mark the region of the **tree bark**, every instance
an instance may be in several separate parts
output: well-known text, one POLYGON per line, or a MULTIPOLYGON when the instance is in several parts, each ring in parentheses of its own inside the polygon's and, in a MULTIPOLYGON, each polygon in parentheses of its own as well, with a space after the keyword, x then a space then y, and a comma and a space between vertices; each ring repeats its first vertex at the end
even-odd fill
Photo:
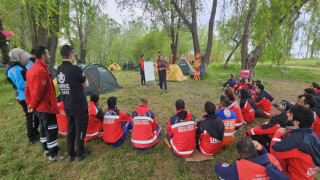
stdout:
MULTIPOLYGON (((9 58, 9 49, 6 43, 6 36, 4 36, 1 32, 0 35, 0 47, 2 54, 3 62, 1 63, 6 64, 8 63, 10 59, 9 58)), ((0 31, 3 30, 4 30, 3 27, 3 19, 0 15, 0 31)))
POLYGON ((225 64, 224 65, 224 69, 226 69, 229 61, 230 60, 232 56, 236 51, 239 47, 241 43, 242 42, 238 42, 235 47, 231 52, 227 58, 225 64))
POLYGON ((243 69, 247 69, 248 67, 247 68, 248 47, 249 38, 250 34, 250 30, 253 16, 255 10, 256 4, 255 0, 251 0, 249 7, 249 10, 246 19, 244 30, 242 38, 241 56, 241 68, 243 69))
MULTIPOLYGON (((49 18, 54 20, 54 22, 51 28, 50 29, 50 34, 47 42, 47 46, 49 51, 50 57, 51 55, 50 62, 48 68, 48 69, 51 75, 52 74, 54 66, 56 59, 55 60, 56 51, 58 43, 58 38, 57 33, 59 32, 59 28, 60 20, 59 14, 55 13, 49 18)), ((58 13, 59 12, 60 6, 60 0, 55 0, 57 8, 58 13)))
POLYGON ((214 0, 212 6, 211 14, 209 22, 208 39, 207 47, 206 52, 204 59, 202 63, 202 67, 203 73, 206 73, 207 71, 208 63, 210 58, 212 47, 213 30, 214 25, 215 13, 216 15, 217 0, 214 0))

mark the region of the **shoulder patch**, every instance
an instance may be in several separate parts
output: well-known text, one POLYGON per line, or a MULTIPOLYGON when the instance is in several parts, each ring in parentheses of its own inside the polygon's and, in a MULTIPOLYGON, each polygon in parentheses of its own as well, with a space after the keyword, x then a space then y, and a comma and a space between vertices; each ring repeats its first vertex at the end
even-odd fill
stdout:
POLYGON ((229 167, 231 165, 227 163, 224 163, 220 166, 223 167, 229 167))
POLYGON ((228 118, 232 117, 231 116, 231 111, 229 109, 225 109, 224 111, 224 115, 228 118))
POLYGON ((44 78, 42 81, 42 85, 46 86, 44 85, 46 85, 46 80, 44 78))

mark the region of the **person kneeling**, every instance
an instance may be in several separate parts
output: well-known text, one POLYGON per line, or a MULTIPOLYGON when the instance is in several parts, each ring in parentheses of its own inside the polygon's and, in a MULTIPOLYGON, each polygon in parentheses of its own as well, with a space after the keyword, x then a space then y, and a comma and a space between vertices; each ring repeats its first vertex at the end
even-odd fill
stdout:
POLYGON ((84 140, 86 142, 90 140, 95 139, 98 137, 100 132, 101 132, 102 128, 103 113, 102 109, 98 108, 99 102, 99 95, 95 94, 94 94, 90 96, 90 101, 88 104, 88 110, 89 118, 86 136, 84 140))
POLYGON ((176 108, 176 114, 170 117, 168 123, 166 135, 166 143, 170 145, 169 147, 171 146, 175 155, 182 157, 191 157, 193 154, 194 150, 196 146, 195 133, 196 128, 195 127, 195 121, 194 117, 191 112, 186 111, 185 108, 185 103, 182 99, 178 99, 175 104, 176 108))
POLYGON ((122 145, 124 141, 128 131, 132 129, 131 116, 131 115, 122 111, 118 109, 117 108, 117 99, 114 95, 108 99, 108 109, 106 110, 103 122, 103 136, 102 138, 107 144, 112 145, 115 147, 122 145))
POLYGON ((221 179, 232 180, 255 179, 272 179, 270 180, 277 179, 290 179, 282 173, 282 169, 280 164, 278 160, 272 155, 267 152, 263 146, 256 141, 252 141, 251 139, 243 139, 238 142, 236 147, 237 151, 240 156, 240 159, 237 159, 235 163, 230 164, 218 162, 214 165, 215 172, 221 179))
POLYGON ((150 110, 147 104, 148 104, 148 100, 143 98, 140 101, 140 105, 135 110, 132 115, 132 125, 133 123, 132 135, 131 139, 132 145, 135 149, 140 150, 146 151, 151 149, 156 143, 161 131, 161 127, 158 124, 156 120, 154 112, 150 110))
POLYGON ((199 150, 203 155, 210 156, 216 154, 220 151, 223 146, 223 140, 225 127, 222 121, 219 117, 215 115, 216 108, 214 104, 210 101, 205 102, 205 110, 206 114, 204 117, 205 119, 198 122, 197 125, 198 129, 197 127, 196 133, 198 137, 198 146, 199 150))

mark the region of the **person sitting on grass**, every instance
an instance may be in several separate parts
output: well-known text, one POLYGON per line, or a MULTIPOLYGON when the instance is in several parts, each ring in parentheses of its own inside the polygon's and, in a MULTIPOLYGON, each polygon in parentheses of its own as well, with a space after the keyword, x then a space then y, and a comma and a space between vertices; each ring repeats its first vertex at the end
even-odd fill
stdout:
POLYGON ((236 84, 236 80, 233 76, 233 74, 230 74, 229 79, 223 84, 223 88, 231 87, 232 89, 236 84))
POLYGON ((258 107, 254 102, 251 97, 251 95, 248 89, 241 89, 240 92, 240 106, 243 118, 245 124, 249 124, 253 122, 255 117, 255 111, 258 107))
POLYGON ((250 92, 252 96, 253 101, 255 101, 255 100, 257 97, 256 88, 257 84, 262 84, 261 80, 255 80, 252 85, 250 92))
POLYGON ((272 105, 271 101, 272 102, 274 98, 264 89, 264 85, 260 84, 258 84, 256 85, 257 99, 256 97, 255 102, 258 106, 257 110, 256 111, 256 117, 261 117, 266 118, 270 117, 270 110, 272 105))
POLYGON ((276 131, 280 128, 282 127, 286 127, 287 117, 286 112, 283 106, 278 104, 272 104, 272 105, 270 113, 270 120, 267 122, 261 124, 261 125, 247 130, 246 135, 252 137, 252 139, 257 141, 265 147, 267 151, 270 151, 270 147, 271 139, 276 131))
POLYGON ((58 135, 64 136, 65 137, 67 136, 68 128, 68 120, 65 112, 64 107, 62 96, 63 95, 59 95, 57 98, 58 107, 59 109, 59 113, 57 114, 56 115, 58 127, 58 135))
POLYGON ((223 141, 223 145, 230 145, 234 141, 234 137, 236 120, 236 114, 228 108, 230 105, 230 99, 226 96, 221 96, 220 99, 220 103, 221 109, 217 111, 216 110, 216 115, 221 119, 224 124, 225 128, 223 141))
POLYGON ((232 88, 228 87, 230 88, 225 89, 225 94, 230 100, 230 106, 228 108, 235 113, 237 117, 236 120, 236 127, 234 128, 238 129, 242 127, 244 122, 243 119, 244 121, 241 109, 238 102, 235 98, 235 95, 232 88))
POLYGON ((181 157, 191 157, 193 154, 194 150, 196 147, 196 139, 195 141, 196 133, 196 129, 194 115, 193 117, 192 113, 185 110, 185 103, 182 99, 178 99, 175 104, 176 108, 176 112, 175 115, 171 116, 168 121, 168 125, 167 128, 165 141, 168 146, 173 148, 172 149, 174 154, 181 157))
POLYGON ((272 138, 270 149, 271 154, 275 155, 279 161, 285 173, 290 179, 305 180, 310 180, 314 179, 316 175, 318 170, 317 166, 320 167, 320 143, 318 138, 313 132, 311 127, 314 120, 314 113, 308 108, 299 105, 295 105, 289 110, 288 115, 288 124, 294 125, 292 130, 287 130, 284 128, 279 128, 272 138))
POLYGON ((310 88, 314 89, 315 94, 314 95, 318 97, 319 97, 320 89, 320 87, 317 83, 313 82, 312 83, 310 86, 310 88))
POLYGON ((94 94, 90 96, 90 101, 88 104, 88 111, 89 117, 87 129, 86 136, 84 140, 86 142, 93 139, 96 139, 99 135, 102 129, 103 111, 98 107, 99 103, 99 96, 98 94, 94 94))
POLYGON ((105 112, 104 118, 103 121, 103 135, 102 139, 109 145, 111 145, 115 147, 118 147, 123 144, 124 141, 128 132, 128 131, 132 129, 131 116, 131 115, 118 109, 117 104, 117 98, 114 96, 110 96, 107 101, 108 105, 108 109, 105 112))
POLYGON ((256 141, 253 141, 249 139, 241 139, 236 146, 237 151, 240 157, 235 163, 230 164, 226 163, 218 162, 214 165, 214 169, 216 173, 221 179, 232 180, 245 180, 259 179, 263 180, 272 179, 270 180, 289 179, 282 172, 282 168, 278 160, 273 155, 268 153, 264 147, 256 141))
POLYGON ((132 125, 133 123, 132 135, 131 139, 132 145, 135 149, 140 150, 146 151, 151 149, 157 142, 159 136, 161 132, 161 128, 160 125, 158 125, 154 112, 149 109, 148 104, 148 100, 143 98, 140 101, 140 105, 135 110, 132 115, 132 125))
POLYGON ((232 88, 234 88, 234 92, 237 94, 239 92, 241 85, 242 87, 245 83, 245 78, 244 78, 240 76, 239 75, 239 80, 235 86, 232 88))
POLYGON ((197 146, 199 150, 203 155, 207 156, 211 156, 218 153, 222 149, 223 145, 224 131, 225 129, 224 124, 221 119, 217 116, 215 114, 216 109, 215 105, 211 101, 207 101, 204 106, 206 114, 203 120, 197 122, 197 128, 196 132, 197 138, 197 146))

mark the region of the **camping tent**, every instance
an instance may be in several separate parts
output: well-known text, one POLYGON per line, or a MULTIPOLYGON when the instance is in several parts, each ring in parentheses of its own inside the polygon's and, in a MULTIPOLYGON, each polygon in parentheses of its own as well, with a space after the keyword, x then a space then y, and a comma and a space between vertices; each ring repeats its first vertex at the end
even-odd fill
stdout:
POLYGON ((118 84, 116 79, 110 71, 105 67, 101 65, 97 64, 91 64, 86 67, 83 70, 84 73, 89 82, 89 87, 84 89, 86 95, 98 94, 110 92, 117 90, 121 88, 118 84))
POLYGON ((111 64, 108 68, 108 70, 112 71, 113 70, 121 70, 121 67, 116 63, 111 64))
POLYGON ((181 68, 183 75, 191 75, 194 71, 194 70, 188 61, 187 61, 183 59, 178 62, 178 66, 181 68))
POLYGON ((122 67, 123 70, 134 70, 135 68, 132 62, 125 62, 122 67))
POLYGON ((179 66, 175 64, 171 65, 170 64, 170 68, 171 69, 167 70, 167 81, 182 81, 187 79, 187 76, 184 76, 179 66))

